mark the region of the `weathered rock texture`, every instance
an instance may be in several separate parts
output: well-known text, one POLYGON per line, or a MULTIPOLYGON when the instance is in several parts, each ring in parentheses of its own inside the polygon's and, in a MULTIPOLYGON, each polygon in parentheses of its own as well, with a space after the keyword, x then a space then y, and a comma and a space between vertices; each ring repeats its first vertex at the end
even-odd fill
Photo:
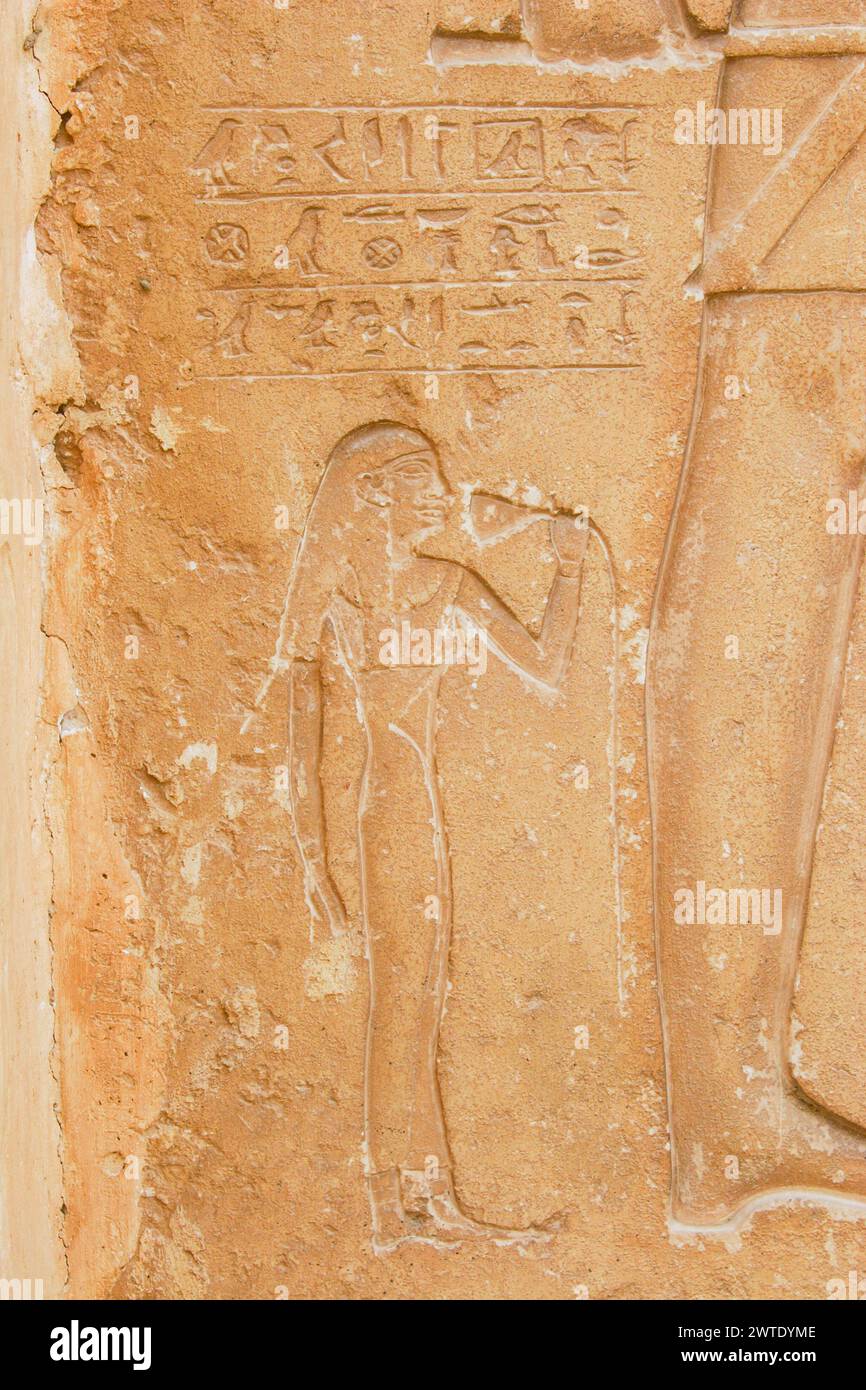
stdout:
POLYGON ((18 344, 6 341, 5 488, 48 499, 44 546, 5 542, 8 805, 2 913, 10 1002, 3 1023, 6 1126, 22 1136, 5 1157, 3 1198, 11 1274, 96 1297, 600 1298, 821 1297, 864 1263, 863 1090, 858 1048, 864 964, 855 926, 861 870, 858 541, 829 535, 825 504, 862 477, 863 313, 857 149, 866 123, 864 5, 691 2, 527 0, 525 6, 256 0, 59 0, 19 14, 5 98, 26 135, 4 283, 19 285, 18 344), (699 119, 719 104, 783 112, 783 137, 725 149, 675 139, 684 110, 699 119), (699 885, 782 893, 780 922, 678 923, 676 894, 699 885), (453 622, 482 632, 485 670, 411 650, 453 622))
POLYGON ((23 47, 31 32, 31 5, 14 3, 6 8, 2 35, 4 74, 0 128, 0 168, 6 193, 0 271, 5 305, 0 324, 0 434, 0 488, 6 503, 0 565, 3 592, 0 657, 4 695, 2 750, 4 815, 0 880, 0 1125, 4 1137, 0 1187, 0 1275, 55 1296, 63 1290, 66 1274, 63 1245, 61 1145, 58 1122, 49 930, 53 881, 52 846, 46 827, 47 788, 58 751, 57 730, 46 727, 42 702, 52 648, 42 626, 43 548, 27 542, 22 530, 25 513, 35 522, 50 481, 51 400, 68 392, 76 374, 58 306, 59 288, 37 260, 33 221, 48 183, 54 114, 39 89, 37 69, 23 47))

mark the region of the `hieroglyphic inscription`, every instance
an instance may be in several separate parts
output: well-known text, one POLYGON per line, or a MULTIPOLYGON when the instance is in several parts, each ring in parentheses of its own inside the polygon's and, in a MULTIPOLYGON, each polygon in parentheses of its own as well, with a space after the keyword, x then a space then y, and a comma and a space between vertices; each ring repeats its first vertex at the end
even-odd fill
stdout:
POLYGON ((643 260, 639 222, 644 134, 640 109, 630 107, 448 108, 210 109, 212 126, 189 169, 195 181, 204 289, 195 324, 195 368, 198 376, 326 375, 379 370, 417 371, 622 369, 640 366, 643 260))

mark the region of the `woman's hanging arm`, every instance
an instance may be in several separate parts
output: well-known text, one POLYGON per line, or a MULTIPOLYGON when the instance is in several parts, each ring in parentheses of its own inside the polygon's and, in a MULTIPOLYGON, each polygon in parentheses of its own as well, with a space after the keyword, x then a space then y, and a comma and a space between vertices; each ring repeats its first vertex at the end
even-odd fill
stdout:
POLYGON ((293 659, 289 668, 289 785, 295 836, 304 869, 308 899, 315 915, 327 921, 333 935, 342 935, 348 928, 345 909, 327 866, 325 819, 321 783, 322 695, 320 664, 318 659, 293 659))

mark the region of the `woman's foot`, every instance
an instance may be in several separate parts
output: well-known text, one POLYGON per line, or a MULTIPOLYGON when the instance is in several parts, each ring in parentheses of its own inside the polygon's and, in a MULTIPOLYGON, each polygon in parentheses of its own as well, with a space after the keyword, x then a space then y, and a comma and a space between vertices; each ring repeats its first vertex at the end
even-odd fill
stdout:
POLYGON ((553 1217, 543 1225, 524 1228, 510 1228, 474 1220, 462 1210, 455 1192, 450 1172, 440 1171, 439 1175, 428 1183, 425 1191, 413 1194, 410 1212, 427 1217, 439 1233, 444 1233, 454 1239, 483 1239, 505 1244, 545 1243, 551 1240, 561 1224, 559 1218, 553 1217))
POLYGON ((439 1226, 429 1217, 421 1217, 407 1213, 400 1227, 393 1226, 388 1230, 376 1229, 374 1225, 373 1250, 376 1255, 389 1255, 404 1245, 419 1244, 431 1246, 441 1251, 448 1251, 458 1248, 461 1242, 461 1238, 458 1233, 447 1231, 439 1226))
POLYGON ((458 1237, 448 1235, 426 1212, 407 1211, 401 1198, 399 1174, 397 1168, 378 1174, 371 1175, 369 1179, 370 1200, 373 1225, 373 1251, 379 1255, 389 1254, 408 1243, 420 1243, 433 1245, 439 1249, 448 1249, 460 1243, 458 1237))

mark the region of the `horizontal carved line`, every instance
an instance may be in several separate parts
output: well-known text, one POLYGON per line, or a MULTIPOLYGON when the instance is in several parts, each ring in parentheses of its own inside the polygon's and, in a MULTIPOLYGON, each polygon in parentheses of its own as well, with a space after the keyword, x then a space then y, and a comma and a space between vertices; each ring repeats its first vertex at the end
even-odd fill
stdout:
POLYGON ((244 205, 259 202, 275 202, 287 200, 305 200, 331 198, 356 199, 360 197, 393 198, 444 197, 497 197, 520 196, 530 193, 547 193, 562 197, 602 196, 607 197, 643 196, 639 189, 629 188, 569 189, 528 181, 515 188, 464 189, 452 187, 434 189, 392 190, 373 188, 360 188, 352 190, 313 190, 256 194, 197 196, 193 201, 200 205, 244 205))
POLYGON ((368 375, 416 375, 433 376, 467 374, 474 375, 488 375, 494 373, 529 373, 542 375, 554 372, 636 371, 643 368, 644 363, 594 363, 590 364, 553 364, 545 366, 532 366, 491 364, 475 367, 425 367, 385 366, 369 368, 349 368, 315 372, 203 374, 196 375, 195 381, 237 381, 250 382, 291 379, 300 380, 317 380, 345 376, 368 375))
POLYGON ((324 282, 313 284, 278 283, 274 284, 239 284, 215 286, 199 285, 201 293, 294 293, 298 292, 319 293, 332 290, 356 290, 371 291, 390 288, 402 289, 406 288, 442 290, 484 287, 505 290, 537 285, 552 286, 575 284, 606 285, 631 287, 640 284, 644 276, 606 276, 602 275, 580 276, 571 274, 566 277, 551 276, 541 279, 488 279, 451 281, 435 280, 367 280, 355 282, 324 282))
POLYGON ((471 103, 426 101, 412 103, 371 105, 355 104, 340 104, 316 106, 291 104, 248 105, 212 104, 203 105, 200 110, 212 112, 297 112, 301 113, 366 112, 385 113, 406 111, 445 110, 513 111, 522 114, 548 110, 582 112, 607 112, 640 111, 650 109, 646 104, 576 104, 572 102, 516 104, 502 103, 471 103))

